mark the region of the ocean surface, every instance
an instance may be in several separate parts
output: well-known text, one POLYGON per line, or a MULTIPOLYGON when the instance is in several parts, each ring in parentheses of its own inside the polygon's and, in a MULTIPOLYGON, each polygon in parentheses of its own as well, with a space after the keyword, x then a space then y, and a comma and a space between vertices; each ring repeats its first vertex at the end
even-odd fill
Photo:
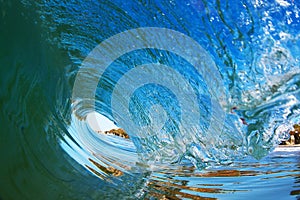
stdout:
POLYGON ((300 199, 300 147, 278 146, 281 141, 288 139, 294 124, 300 123, 300 3, 295 0, 260 0, 220 1, 193 0, 147 1, 142 0, 126 1, 108 1, 0 0, 0 199, 205 199, 300 199), (122 137, 104 132, 120 128, 126 132, 122 137))

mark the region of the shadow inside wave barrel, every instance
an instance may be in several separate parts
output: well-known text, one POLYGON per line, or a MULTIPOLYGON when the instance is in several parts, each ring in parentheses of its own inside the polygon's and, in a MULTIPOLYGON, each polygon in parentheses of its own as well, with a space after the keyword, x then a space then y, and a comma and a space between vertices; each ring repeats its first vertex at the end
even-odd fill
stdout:
POLYGON ((137 185, 129 184, 127 188, 123 189, 100 179, 69 157, 61 147, 60 143, 64 136, 69 134, 66 128, 70 122, 70 101, 71 89, 68 85, 74 81, 74 74, 77 68, 72 61, 67 52, 49 41, 60 36, 58 32, 52 34, 53 38, 49 38, 49 30, 45 28, 45 22, 37 12, 43 10, 38 4, 15 1, 0 1, 0 91, 0 124, 1 128, 0 135, 0 199, 102 199, 131 197, 143 186, 142 177, 135 179, 126 179, 127 184, 137 181, 137 185))

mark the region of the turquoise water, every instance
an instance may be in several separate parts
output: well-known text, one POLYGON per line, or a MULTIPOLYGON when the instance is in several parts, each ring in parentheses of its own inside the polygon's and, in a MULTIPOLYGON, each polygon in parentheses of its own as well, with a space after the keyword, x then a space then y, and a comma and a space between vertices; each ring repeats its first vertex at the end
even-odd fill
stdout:
POLYGON ((265 199, 299 199, 299 158, 299 148, 275 148, 283 139, 287 139, 293 124, 299 122, 299 1, 215 1, 211 3, 204 1, 103 1, 39 1, 25 1, 0 1, 0 87, 0 123, 1 127, 0 152, 0 199, 163 199, 251 199, 256 196, 265 199), (86 117, 95 111, 104 116, 118 127, 124 128, 130 139, 96 133, 86 117))

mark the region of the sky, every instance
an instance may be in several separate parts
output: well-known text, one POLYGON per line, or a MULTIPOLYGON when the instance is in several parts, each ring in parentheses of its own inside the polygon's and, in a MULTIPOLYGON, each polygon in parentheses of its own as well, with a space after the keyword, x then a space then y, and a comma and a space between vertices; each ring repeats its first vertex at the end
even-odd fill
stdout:
POLYGON ((103 115, 100 114, 96 112, 92 112, 87 115, 87 122, 91 128, 95 131, 101 131, 103 132, 108 131, 112 129, 118 129, 118 128, 113 122, 103 115))

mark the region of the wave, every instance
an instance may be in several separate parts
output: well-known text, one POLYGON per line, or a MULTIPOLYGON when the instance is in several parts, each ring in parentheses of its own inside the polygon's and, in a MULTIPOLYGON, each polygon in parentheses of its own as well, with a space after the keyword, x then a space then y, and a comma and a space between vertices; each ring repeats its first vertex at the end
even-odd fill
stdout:
POLYGON ((39 1, 33 4, 27 1, 22 1, 26 5, 35 6, 40 18, 43 22, 43 28, 49 43, 67 52, 72 64, 67 68, 64 77, 65 83, 74 90, 67 103, 61 97, 64 89, 57 91, 56 107, 63 112, 53 118, 63 122, 62 127, 57 127, 62 148, 76 161, 98 177, 114 184, 137 177, 141 180, 152 171, 157 171, 167 168, 175 168, 186 165, 194 165, 200 169, 221 163, 227 164, 239 158, 247 156, 262 158, 272 150, 283 140, 287 138, 293 124, 299 122, 299 87, 300 83, 299 66, 299 15, 297 2, 276 1, 266 2, 248 0, 233 3, 217 1, 213 3, 202 1, 163 2, 133 1, 129 2, 117 1, 108 3, 95 1, 84 2, 78 1, 39 1), (122 137, 104 132, 119 128, 123 129, 129 137, 122 137))

